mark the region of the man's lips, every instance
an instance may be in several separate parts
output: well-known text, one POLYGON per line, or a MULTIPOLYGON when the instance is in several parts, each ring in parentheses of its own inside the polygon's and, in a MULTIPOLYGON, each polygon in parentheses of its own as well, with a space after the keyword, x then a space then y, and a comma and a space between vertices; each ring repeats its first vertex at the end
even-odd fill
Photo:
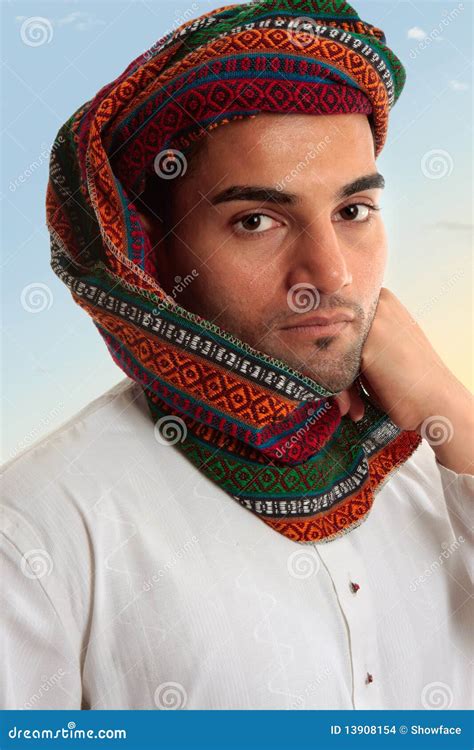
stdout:
POLYGON ((340 312, 329 316, 321 315, 300 316, 292 325, 284 326, 282 330, 288 330, 294 333, 300 332, 321 335, 328 335, 335 334, 347 326, 347 324, 353 320, 353 314, 340 312))
POLYGON ((317 325, 326 326, 331 324, 353 320, 353 314, 341 312, 326 316, 324 315, 313 315, 305 317, 301 314, 290 326, 284 326, 284 328, 289 328, 305 326, 312 326, 317 325))

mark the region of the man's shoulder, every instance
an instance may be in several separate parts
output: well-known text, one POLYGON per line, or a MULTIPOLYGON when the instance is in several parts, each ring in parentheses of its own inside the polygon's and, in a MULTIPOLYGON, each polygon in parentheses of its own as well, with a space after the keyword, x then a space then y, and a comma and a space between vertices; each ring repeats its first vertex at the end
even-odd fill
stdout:
POLYGON ((93 400, 69 419, 2 467, 2 520, 10 530, 23 536, 28 529, 35 529, 43 535, 54 536, 59 526, 71 530, 89 526, 90 521, 105 504, 109 503, 120 512, 122 507, 133 502, 134 487, 141 470, 152 467, 155 456, 161 462, 157 455, 153 424, 144 392, 139 385, 127 378, 93 400))
POLYGON ((141 467, 150 468, 155 452, 154 430, 145 395, 139 385, 127 378, 93 400, 62 424, 21 454, 8 461, 2 468, 2 510, 0 526, 4 535, 6 552, 14 561, 38 550, 48 561, 53 560, 57 570, 57 576, 49 576, 41 583, 50 585, 73 586, 83 592, 94 565, 93 558, 97 549, 113 545, 116 525, 110 520, 134 511, 141 467))
POLYGON ((144 441, 153 441, 153 426, 142 389, 129 378, 121 381, 79 410, 71 417, 2 467, 2 507, 0 528, 2 532, 2 565, 10 585, 16 589, 31 584, 25 596, 45 608, 46 616, 53 618, 52 608, 58 613, 68 633, 84 632, 88 615, 94 572, 117 543, 118 525, 113 519, 120 517, 128 502, 133 508, 135 473, 131 479, 126 472, 138 471, 138 457, 142 455, 144 441))
POLYGON ((141 387, 129 378, 125 378, 91 401, 58 426, 18 454, 8 459, 1 467, 1 473, 7 478, 34 465, 38 467, 61 456, 63 465, 80 460, 80 455, 93 449, 96 457, 103 451, 110 448, 110 437, 121 435, 132 434, 137 423, 150 421, 145 398, 141 387))

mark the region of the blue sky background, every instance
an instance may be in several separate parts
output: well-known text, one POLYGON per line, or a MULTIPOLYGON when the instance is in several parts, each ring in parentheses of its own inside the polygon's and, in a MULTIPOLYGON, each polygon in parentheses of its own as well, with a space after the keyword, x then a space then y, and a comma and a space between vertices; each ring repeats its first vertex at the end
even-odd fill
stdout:
MULTIPOLYGON (((105 1, 20 2, 4 0, 2 4, 2 179, 3 421, 1 462, 8 459, 60 425, 89 402, 125 376, 113 363, 90 318, 75 303, 49 267, 49 237, 45 224, 45 196, 50 145, 66 119, 105 84, 117 77, 134 58, 183 21, 220 6, 221 2, 105 1), (51 31, 41 45, 37 36, 28 37, 25 22, 36 15, 48 19, 51 31)), ((390 255, 385 282, 416 317, 443 360, 464 384, 473 390, 472 321, 472 0, 463 3, 432 0, 359 0, 353 4, 363 19, 384 29, 388 41, 407 69, 407 84, 391 114, 388 140, 377 163, 387 182, 381 205, 389 239, 390 255)))

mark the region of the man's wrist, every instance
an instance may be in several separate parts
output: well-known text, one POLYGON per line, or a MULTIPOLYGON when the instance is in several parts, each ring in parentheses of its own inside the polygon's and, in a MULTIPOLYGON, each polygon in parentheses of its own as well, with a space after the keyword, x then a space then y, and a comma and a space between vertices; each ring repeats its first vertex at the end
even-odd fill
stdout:
POLYGON ((452 385, 448 386, 440 396, 439 401, 434 401, 430 410, 431 414, 424 419, 417 428, 417 432, 430 443, 439 463, 457 473, 474 475, 474 397, 459 381, 455 380, 452 385))

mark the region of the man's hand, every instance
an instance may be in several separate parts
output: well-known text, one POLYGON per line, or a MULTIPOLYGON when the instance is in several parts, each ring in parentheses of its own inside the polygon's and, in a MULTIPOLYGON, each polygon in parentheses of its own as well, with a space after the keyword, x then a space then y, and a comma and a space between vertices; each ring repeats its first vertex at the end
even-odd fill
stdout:
MULTIPOLYGON (((408 311, 390 290, 382 287, 376 313, 362 353, 360 381, 374 403, 389 415, 393 422, 402 429, 416 431, 430 442, 440 463, 458 473, 474 473, 474 398, 440 359, 420 327, 408 311)), ((364 407, 354 384, 336 397, 342 415, 347 414, 356 420, 363 416, 364 407)))

